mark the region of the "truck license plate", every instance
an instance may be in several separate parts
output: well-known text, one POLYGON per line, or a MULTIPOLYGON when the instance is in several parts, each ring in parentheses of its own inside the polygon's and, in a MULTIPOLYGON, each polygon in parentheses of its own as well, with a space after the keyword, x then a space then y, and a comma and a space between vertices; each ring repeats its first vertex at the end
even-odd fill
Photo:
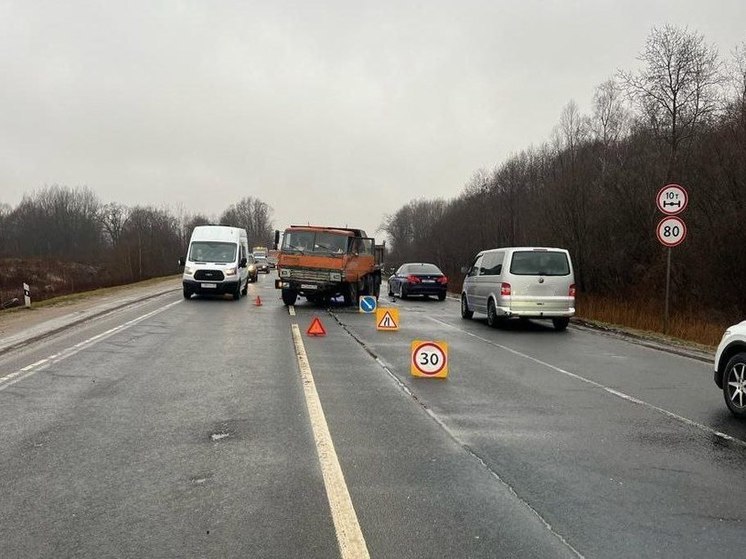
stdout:
POLYGON ((301 289, 309 289, 313 290, 317 289, 318 286, 310 284, 301 284, 301 289))
POLYGON ((204 289, 211 288, 217 288, 217 284, 215 283, 201 283, 201 288, 206 288, 204 289))

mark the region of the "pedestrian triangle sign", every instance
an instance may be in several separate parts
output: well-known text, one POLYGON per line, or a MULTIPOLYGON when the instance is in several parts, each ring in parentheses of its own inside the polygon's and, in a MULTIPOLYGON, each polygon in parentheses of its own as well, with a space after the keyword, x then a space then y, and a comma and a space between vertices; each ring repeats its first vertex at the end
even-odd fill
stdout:
POLYGON ((314 317, 314 318, 307 330, 307 336, 325 336, 326 332, 323 325, 318 317, 314 317))
POLYGON ((399 313, 397 308, 378 308, 376 311, 376 318, 377 330, 384 331, 395 331, 399 330, 399 313))

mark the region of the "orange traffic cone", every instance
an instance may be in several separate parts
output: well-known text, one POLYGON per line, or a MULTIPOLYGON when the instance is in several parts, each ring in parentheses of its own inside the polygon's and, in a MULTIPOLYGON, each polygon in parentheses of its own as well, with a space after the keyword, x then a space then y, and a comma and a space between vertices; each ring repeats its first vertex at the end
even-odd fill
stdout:
POLYGON ((257 306, 262 306, 262 302, 260 297, 261 296, 257 295, 254 303, 256 307, 257 306))

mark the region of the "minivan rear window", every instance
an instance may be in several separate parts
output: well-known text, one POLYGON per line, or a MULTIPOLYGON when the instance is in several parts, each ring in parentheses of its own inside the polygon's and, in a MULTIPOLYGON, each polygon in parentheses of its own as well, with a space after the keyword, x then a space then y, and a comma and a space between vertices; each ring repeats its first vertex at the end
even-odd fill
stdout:
POLYGON ((570 274, 569 262, 566 253, 553 251, 517 251, 513 253, 510 269, 511 274, 519 275, 565 276, 570 274))

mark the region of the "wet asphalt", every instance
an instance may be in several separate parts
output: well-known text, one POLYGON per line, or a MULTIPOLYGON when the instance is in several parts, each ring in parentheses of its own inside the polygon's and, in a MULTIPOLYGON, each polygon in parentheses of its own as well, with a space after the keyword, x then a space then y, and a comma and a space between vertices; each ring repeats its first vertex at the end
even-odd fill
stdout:
POLYGON ((300 301, 291 317, 273 289, 271 276, 262 276, 244 299, 194 298, 186 302, 173 293, 125 308, 0 357, 0 378, 21 373, 0 383, 0 556, 14 557, 341 557, 309 419, 290 330, 294 322, 304 333, 314 316, 322 320, 327 336, 304 338, 305 348, 342 471, 371 557, 738 557, 746 544, 746 490, 741 478, 746 464, 746 424, 731 418, 713 381, 710 363, 657 350, 575 326, 560 334, 541 322, 516 322, 491 330, 482 319, 461 320, 457 301, 379 299, 380 304, 400 309, 400 331, 378 332, 373 317, 334 304, 330 310, 300 301), (449 343, 449 379, 421 379, 410 376, 410 344, 415 338, 449 343))

